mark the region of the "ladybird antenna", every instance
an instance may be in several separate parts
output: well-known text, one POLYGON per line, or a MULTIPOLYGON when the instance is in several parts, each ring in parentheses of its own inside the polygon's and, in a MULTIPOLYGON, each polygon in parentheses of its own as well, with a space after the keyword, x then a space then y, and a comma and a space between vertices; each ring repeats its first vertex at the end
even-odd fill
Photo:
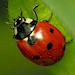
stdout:
POLYGON ((35 9, 40 5, 36 5, 33 10, 34 13, 36 17, 37 22, 38 21, 38 17, 36 12, 35 9))
POLYGON ((8 24, 9 28, 12 30, 14 30, 14 27, 9 26, 13 24, 9 22, 7 22, 5 23, 8 24))
POLYGON ((20 15, 22 18, 23 13, 21 7, 20 10, 20 15))
POLYGON ((51 15, 47 21, 48 22, 50 22, 53 16, 53 13, 51 11, 51 15))

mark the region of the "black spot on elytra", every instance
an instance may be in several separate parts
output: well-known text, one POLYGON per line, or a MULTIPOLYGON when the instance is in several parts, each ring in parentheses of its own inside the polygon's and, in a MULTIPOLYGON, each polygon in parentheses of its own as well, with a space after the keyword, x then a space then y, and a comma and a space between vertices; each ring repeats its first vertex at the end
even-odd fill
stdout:
POLYGON ((54 33, 54 31, 51 27, 50 29, 50 32, 53 33, 54 33))
POLYGON ((47 44, 47 48, 49 51, 52 47, 53 46, 51 42, 47 44))
POLYGON ((32 57, 37 60, 40 59, 40 56, 36 56, 38 55, 32 57))

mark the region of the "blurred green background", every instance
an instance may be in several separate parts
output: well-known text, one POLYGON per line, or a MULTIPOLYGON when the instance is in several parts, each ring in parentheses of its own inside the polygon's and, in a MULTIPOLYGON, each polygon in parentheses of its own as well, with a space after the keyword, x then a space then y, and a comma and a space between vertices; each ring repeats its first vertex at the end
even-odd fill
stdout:
MULTIPOLYGON (((52 7, 53 12, 55 13, 57 17, 54 16, 51 22, 51 23, 56 25, 56 27, 60 29, 60 30, 65 36, 67 41, 70 41, 71 38, 71 32, 72 34, 73 39, 75 35, 74 32, 75 32, 74 29, 75 26, 73 25, 75 24, 74 21, 75 14, 73 13, 75 13, 74 6, 75 8, 74 0, 65 0, 67 1, 63 0, 56 0, 58 1, 52 0, 44 0, 44 4, 42 1, 43 0, 28 0, 30 1, 22 0, 0 0, 0 75, 75 75, 75 42, 73 41, 70 43, 66 45, 65 55, 64 56, 61 61, 51 66, 45 67, 37 65, 32 62, 24 57, 21 53, 16 45, 16 40, 12 39, 13 33, 10 29, 7 23, 6 25, 7 20, 8 21, 13 22, 13 19, 17 17, 18 15, 19 17, 20 11, 20 7, 23 11, 23 15, 26 17, 28 17, 35 18, 33 13, 32 11, 33 7, 37 4, 41 4, 40 5, 36 11, 38 12, 39 20, 39 21, 45 19, 46 19, 50 16, 48 16, 50 13, 49 9, 47 9, 52 7), (59 22, 58 23, 58 18, 59 20, 62 24, 61 26, 59 22), (64 25, 66 29, 66 30, 64 28, 62 25, 64 25), (70 32, 69 35, 68 32, 69 32, 70 32), (73 30, 72 28, 73 26, 73 30), (67 30, 67 32, 65 31, 67 30), (72 33, 71 31, 72 29, 72 33), (48 5, 48 8, 47 7, 48 5)), ((11 26, 14 24, 12 22, 12 25, 11 26)))

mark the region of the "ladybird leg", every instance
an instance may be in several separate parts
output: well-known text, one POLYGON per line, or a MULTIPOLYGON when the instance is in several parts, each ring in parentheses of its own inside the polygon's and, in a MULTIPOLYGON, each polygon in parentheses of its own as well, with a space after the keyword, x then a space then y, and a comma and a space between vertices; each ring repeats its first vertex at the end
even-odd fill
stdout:
POLYGON ((36 41, 36 40, 35 36, 28 36, 28 43, 29 45, 33 45, 36 41))
POLYGON ((44 20, 42 21, 49 22, 50 22, 51 18, 52 20, 53 14, 52 12, 51 15, 48 20, 44 20))
POLYGON ((69 41, 65 43, 68 44, 72 42, 74 40, 72 39, 69 41))
POLYGON ((12 30, 14 30, 14 27, 9 26, 13 23, 7 22, 5 23, 8 24, 9 28, 12 30))
POLYGON ((10 27, 11 30, 14 30, 14 27, 10 27))
POLYGON ((36 21, 38 21, 38 17, 36 12, 35 9, 40 5, 36 5, 33 10, 34 14, 36 17, 36 21))

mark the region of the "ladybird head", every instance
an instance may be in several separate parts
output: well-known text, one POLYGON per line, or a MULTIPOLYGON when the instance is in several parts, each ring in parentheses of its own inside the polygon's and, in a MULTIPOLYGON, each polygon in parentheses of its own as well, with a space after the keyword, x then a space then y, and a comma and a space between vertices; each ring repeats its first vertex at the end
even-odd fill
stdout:
POLYGON ((26 20, 24 17, 20 17, 16 19, 14 23, 14 38, 18 40, 21 40, 27 37, 29 37, 29 36, 32 32, 36 26, 37 22, 36 20, 28 18, 26 20))
POLYGON ((14 32, 15 30, 14 37, 16 39, 21 40, 25 38, 30 36, 30 35, 33 31, 36 26, 38 19, 38 18, 37 14, 35 10, 38 6, 35 6, 33 10, 34 13, 36 17, 36 20, 30 18, 26 18, 26 20, 22 15, 22 10, 20 16, 16 19, 14 19, 14 32))
POLYGON ((18 27, 26 20, 22 15, 22 10, 21 13, 19 17, 15 19, 14 20, 14 27, 18 27))
POLYGON ((24 18, 20 17, 15 21, 14 26, 14 27, 18 27, 21 23, 25 21, 25 18, 23 17, 24 18))

